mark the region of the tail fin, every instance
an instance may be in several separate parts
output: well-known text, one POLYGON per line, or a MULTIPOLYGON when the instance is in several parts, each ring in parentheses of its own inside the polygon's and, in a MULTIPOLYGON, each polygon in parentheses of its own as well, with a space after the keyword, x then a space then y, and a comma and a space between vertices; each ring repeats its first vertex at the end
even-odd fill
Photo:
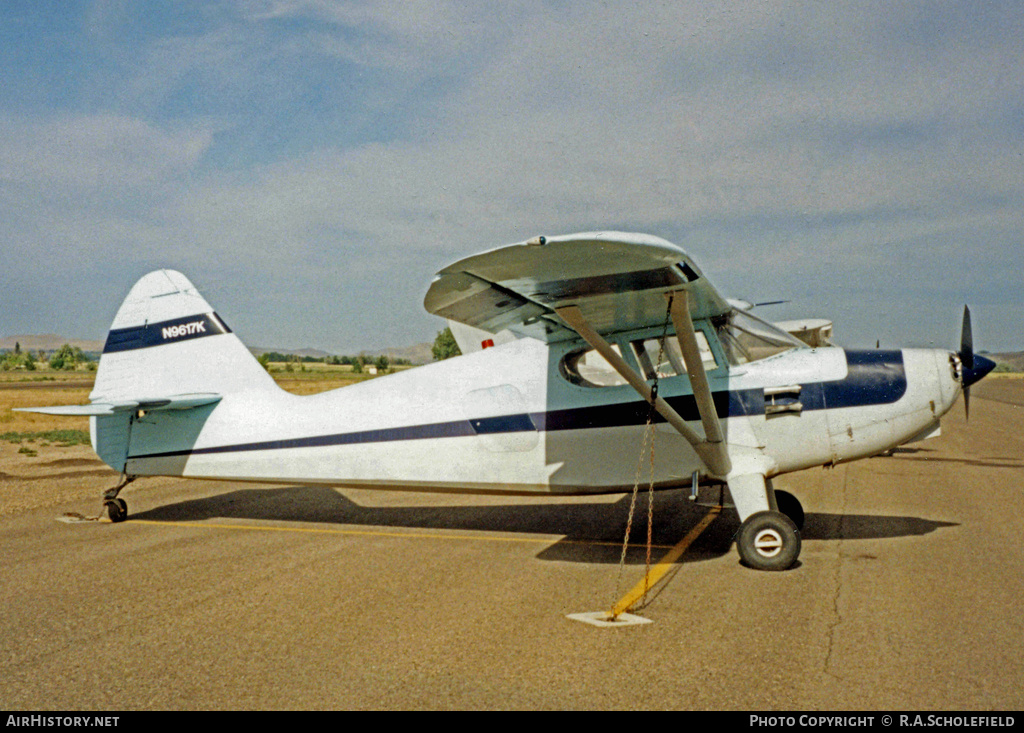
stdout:
MULTIPOLYGON (((101 459, 116 470, 128 473, 131 451, 138 443, 153 452, 184 449, 193 444, 212 408, 227 394, 252 390, 279 390, 275 382, 185 277, 176 271, 162 270, 149 273, 136 283, 116 314, 100 360, 90 405, 81 405, 17 409, 48 414, 90 416, 93 448, 101 459), (139 424, 135 418, 143 412, 161 416, 139 424)), ((152 469, 167 475, 181 475, 184 458, 172 467, 152 469)))
POLYGON ((173 270, 161 270, 150 273, 139 280, 131 290, 116 314, 101 357, 94 388, 89 398, 94 402, 115 403, 130 401, 162 400, 174 396, 201 393, 225 394, 250 389, 278 389, 269 375, 185 276, 173 270))

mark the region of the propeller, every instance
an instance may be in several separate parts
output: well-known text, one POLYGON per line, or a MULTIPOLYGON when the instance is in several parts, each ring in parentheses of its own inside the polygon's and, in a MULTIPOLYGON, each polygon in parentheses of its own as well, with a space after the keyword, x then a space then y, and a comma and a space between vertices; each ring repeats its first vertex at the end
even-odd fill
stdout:
POLYGON ((980 380, 996 366, 994 362, 982 356, 975 355, 973 349, 973 338, 971 320, 969 308, 965 305, 962 325, 960 350, 958 354, 961 364, 961 382, 965 407, 965 417, 969 420, 969 406, 970 386, 980 380))
POLYGON ((974 365, 973 340, 971 320, 969 308, 966 304, 964 310, 961 334, 961 343, 959 355, 963 364, 968 370, 973 369, 974 365))

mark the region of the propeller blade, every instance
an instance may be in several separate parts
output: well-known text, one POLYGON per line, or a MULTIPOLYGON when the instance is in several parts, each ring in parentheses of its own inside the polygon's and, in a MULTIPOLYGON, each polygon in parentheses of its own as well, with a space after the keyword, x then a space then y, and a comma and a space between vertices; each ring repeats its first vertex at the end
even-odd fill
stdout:
POLYGON ((970 312, 968 306, 965 305, 963 318, 960 351, 959 355, 964 367, 971 371, 974 367, 973 339, 970 312))
POLYGON ((995 362, 983 356, 975 356, 973 349, 973 338, 971 320, 969 308, 965 305, 964 310, 959 357, 961 362, 961 383, 965 408, 965 415, 969 420, 970 386, 984 377, 995 367, 995 362))

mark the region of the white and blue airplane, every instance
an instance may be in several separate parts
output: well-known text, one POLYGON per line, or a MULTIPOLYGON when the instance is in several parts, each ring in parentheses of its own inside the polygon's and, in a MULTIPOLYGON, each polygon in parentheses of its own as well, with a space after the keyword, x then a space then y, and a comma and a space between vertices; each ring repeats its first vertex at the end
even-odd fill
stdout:
POLYGON ((593 494, 629 491, 634 484, 638 453, 650 416, 658 435, 651 482, 658 489, 690 487, 692 499, 728 498, 739 514, 738 552, 745 565, 764 570, 787 570, 800 555, 803 508, 793 495, 773 489, 772 478, 790 472, 867 457, 938 433, 940 417, 995 365, 972 350, 969 315, 966 308, 959 353, 936 349, 847 350, 829 345, 813 347, 724 299, 684 250, 658 237, 617 231, 536 238, 463 259, 438 272, 425 297, 426 309, 455 323, 463 341, 476 335, 482 347, 462 356, 319 394, 298 397, 281 389, 184 275, 167 269, 150 273, 136 283, 118 311, 106 341, 89 405, 31 408, 49 414, 90 416, 93 449, 123 479, 104 494, 106 513, 116 523, 128 515, 120 489, 138 477, 160 476, 384 489, 505 494, 593 494))

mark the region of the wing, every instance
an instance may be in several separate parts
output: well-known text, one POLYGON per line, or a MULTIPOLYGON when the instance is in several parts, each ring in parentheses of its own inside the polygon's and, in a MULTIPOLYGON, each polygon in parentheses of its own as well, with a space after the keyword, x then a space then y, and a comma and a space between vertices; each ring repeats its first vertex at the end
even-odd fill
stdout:
POLYGON ((439 271, 423 302, 429 312, 494 334, 504 329, 551 343, 578 337, 575 330, 568 327, 555 310, 576 305, 596 332, 611 333, 664 324, 667 316, 665 292, 686 290, 692 319, 704 318, 729 312, 730 306, 682 249, 660 238, 648 235, 617 232, 579 233, 549 238, 540 237, 465 258, 439 271))
POLYGON ((541 237, 464 259, 441 271, 426 294, 425 306, 429 312, 493 333, 504 329, 551 343, 579 337, 595 348, 644 400, 650 403, 694 448, 713 476, 725 477, 732 466, 694 334, 693 320, 726 313, 732 308, 681 249, 660 238, 639 234, 607 232, 577 234, 547 239, 541 237), (609 344, 602 335, 671 323, 676 330, 705 432, 699 435, 609 344))

